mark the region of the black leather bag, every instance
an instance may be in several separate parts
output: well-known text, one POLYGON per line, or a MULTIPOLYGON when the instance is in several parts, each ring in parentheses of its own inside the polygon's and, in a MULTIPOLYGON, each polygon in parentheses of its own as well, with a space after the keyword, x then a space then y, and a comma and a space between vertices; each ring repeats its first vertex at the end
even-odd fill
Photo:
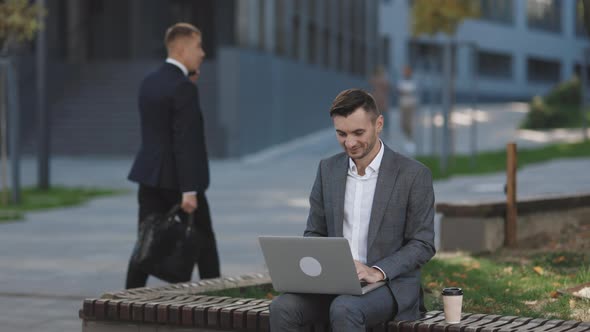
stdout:
POLYGON ((160 279, 171 283, 186 282, 191 280, 194 263, 195 252, 194 237, 192 225, 192 213, 189 217, 189 222, 182 222, 178 215, 181 206, 176 205, 167 214, 151 214, 146 219, 141 222, 138 238, 131 259, 133 264, 137 266, 143 271, 160 279))

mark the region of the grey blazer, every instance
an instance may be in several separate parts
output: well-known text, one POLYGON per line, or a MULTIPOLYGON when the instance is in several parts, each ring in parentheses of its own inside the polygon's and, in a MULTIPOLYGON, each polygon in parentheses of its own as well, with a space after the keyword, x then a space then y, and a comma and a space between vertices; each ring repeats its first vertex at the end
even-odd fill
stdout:
MULTIPOLYGON (((434 195, 430 170, 419 162, 396 153, 384 145, 384 153, 378 176, 371 214, 368 235, 367 265, 380 267, 387 274, 388 284, 397 302, 398 307, 397 320, 414 320, 420 317, 419 307, 420 301, 420 268, 435 255, 434 238, 434 195)), ((316 178, 310 197, 310 211, 304 236, 343 237, 343 224, 345 189, 348 169, 348 156, 343 152, 320 162, 316 178)))

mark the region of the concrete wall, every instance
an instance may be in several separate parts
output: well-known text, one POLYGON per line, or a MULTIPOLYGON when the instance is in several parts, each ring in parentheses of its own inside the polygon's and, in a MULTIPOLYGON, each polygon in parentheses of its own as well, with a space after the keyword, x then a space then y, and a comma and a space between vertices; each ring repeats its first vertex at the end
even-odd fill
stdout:
POLYGON ((346 74, 339 73, 270 54, 249 50, 226 47, 219 49, 217 67, 217 115, 220 127, 225 131, 225 150, 224 157, 239 157, 262 150, 275 144, 285 142, 331 126, 331 121, 328 111, 334 97, 342 90, 353 87, 368 88, 366 80, 346 74))
MULTIPOLYGON (((441 220, 440 239, 440 251, 459 250, 473 252, 480 252, 493 251, 502 247, 504 242, 504 218, 500 216, 443 216, 441 220)), ((590 223, 590 207, 578 207, 567 209, 557 209, 553 211, 545 211, 537 213, 532 213, 518 216, 517 227, 517 239, 520 247, 530 247, 543 242, 547 242, 558 237, 565 228, 590 223)))

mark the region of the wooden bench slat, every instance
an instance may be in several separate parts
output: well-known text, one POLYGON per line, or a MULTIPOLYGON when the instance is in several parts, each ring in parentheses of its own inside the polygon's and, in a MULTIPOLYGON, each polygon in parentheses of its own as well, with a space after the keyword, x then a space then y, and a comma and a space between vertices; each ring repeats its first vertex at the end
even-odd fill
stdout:
MULTIPOLYGON (((248 302, 240 305, 231 306, 223 308, 219 311, 219 315, 220 327, 223 329, 230 329, 234 328, 234 321, 235 317, 234 315, 236 311, 243 313, 249 309, 257 307, 261 304, 266 302, 265 300, 255 299, 251 299, 248 302)), ((243 316, 239 316, 238 320, 239 319, 243 316)))
POLYGON ((193 318, 195 326, 200 327, 207 327, 207 314, 209 309, 217 306, 221 306, 235 302, 236 298, 229 297, 223 300, 215 302, 211 301, 207 303, 203 303, 203 304, 193 309, 193 318))
POLYGON ((97 319, 102 320, 105 318, 106 314, 106 304, 107 304, 109 300, 101 299, 99 299, 94 302, 94 315, 97 319))
POLYGON ((166 298, 163 296, 160 296, 156 297, 143 300, 133 300, 131 306, 131 320, 133 321, 140 322, 144 322, 145 320, 145 306, 150 303, 153 303, 153 301, 157 301, 163 298, 166 298))
MULTIPOLYGON (((247 311, 246 316, 246 328, 249 330, 254 330, 258 331, 269 330, 269 327, 263 324, 262 320, 259 321, 259 315, 266 310, 267 316, 269 311, 269 305, 258 308, 252 309, 247 311)), ((268 324, 268 317, 266 321, 268 324)))
POLYGON ((566 332, 585 332, 590 331, 590 323, 587 324, 583 323, 581 324, 578 325, 578 326, 571 329, 566 332))
POLYGON ((557 320, 553 319, 553 320, 546 321, 544 324, 536 328, 535 329, 536 332, 547 331, 548 331, 557 327, 561 326, 565 321, 561 320, 557 320))
POLYGON ((83 314, 86 318, 90 318, 95 316, 94 313, 94 304, 96 300, 97 299, 85 299, 83 302, 83 314))
MULTIPOLYGON (((444 316, 443 314, 443 319, 439 322, 435 324, 433 324, 432 329, 431 327, 432 332, 446 332, 449 327, 456 324, 450 324, 445 322, 444 320, 444 316)), ((474 314, 468 313, 463 313, 461 317, 461 321, 466 320, 474 314)), ((404 329, 404 325, 402 325, 402 332, 414 332, 418 329, 414 326, 412 330, 404 329)))
POLYGON ((254 303, 254 305, 259 304, 262 302, 261 300, 241 298, 233 303, 228 303, 210 308, 208 309, 207 314, 207 326, 211 327, 220 328, 226 328, 231 329, 233 324, 232 323, 233 318, 232 314, 236 309, 251 307, 254 303))
POLYGON ((157 316, 158 306, 166 304, 171 303, 176 300, 177 296, 167 294, 159 299, 148 302, 144 307, 144 322, 151 323, 157 323, 157 316))
POLYGON ((111 320, 119 320, 119 307, 123 300, 119 299, 114 299, 116 300, 111 300, 107 303, 106 314, 106 319, 111 320))
POLYGON ((208 308, 206 313, 207 317, 207 322, 206 326, 213 328, 221 327, 221 312, 223 309, 227 309, 231 310, 231 308, 240 307, 248 304, 252 299, 239 298, 235 298, 234 301, 227 301, 222 303, 218 303, 218 304, 208 308))
POLYGON ((259 315, 258 328, 259 331, 270 331, 270 314, 268 306, 267 309, 263 311, 261 311, 259 315))
POLYGON ((486 315, 482 314, 474 314, 467 317, 467 316, 462 317, 462 319, 460 323, 456 324, 450 324, 447 329, 448 332, 463 332, 461 331, 465 329, 465 327, 475 323, 484 319, 486 315))
POLYGON ((438 316, 434 316, 427 319, 422 320, 422 324, 418 325, 417 332, 431 332, 434 325, 437 323, 444 321, 444 315, 436 315, 438 316))
POLYGON ((545 324, 545 323, 549 321, 548 319, 534 318, 536 319, 531 319, 528 323, 519 327, 518 326, 518 331, 524 331, 534 329, 545 324))
POLYGON ((194 303, 206 297, 207 296, 201 295, 190 295, 186 300, 169 305, 168 310, 168 323, 175 325, 181 325, 182 319, 182 306, 189 304, 194 303))
POLYGON ((195 321, 194 313, 194 309, 200 306, 210 302, 215 303, 228 299, 230 297, 224 297, 208 296, 201 299, 196 302, 183 306, 182 309, 181 324, 184 326, 196 326, 195 321))
POLYGON ((257 304, 253 304, 250 306, 245 307, 234 310, 232 315, 233 317, 232 321, 233 321, 232 327, 235 329, 247 329, 247 315, 250 310, 255 310, 261 308, 266 308, 270 305, 270 301, 264 301, 257 304))
POLYGON ((511 323, 503 326, 498 330, 498 332, 503 331, 501 332, 519 331, 522 327, 527 325, 532 319, 533 318, 524 317, 520 317, 515 320, 511 323))
POLYGON ((511 323, 515 320, 519 318, 518 316, 501 316, 497 321, 487 324, 479 331, 484 332, 496 332, 502 327, 511 323))
POLYGON ((174 299, 166 302, 161 303, 156 306, 156 321, 159 323, 170 323, 170 306, 177 304, 185 303, 189 303, 194 300, 191 296, 185 295, 174 296, 174 299))
POLYGON ((482 319, 468 326, 465 326, 464 330, 461 332, 478 332, 483 329, 483 327, 494 322, 498 321, 498 320, 503 317, 499 315, 485 315, 482 319))
POLYGON ((572 321, 566 321, 566 322, 560 325, 548 330, 545 331, 550 332, 563 332, 568 331, 576 327, 580 324, 580 322, 572 321))

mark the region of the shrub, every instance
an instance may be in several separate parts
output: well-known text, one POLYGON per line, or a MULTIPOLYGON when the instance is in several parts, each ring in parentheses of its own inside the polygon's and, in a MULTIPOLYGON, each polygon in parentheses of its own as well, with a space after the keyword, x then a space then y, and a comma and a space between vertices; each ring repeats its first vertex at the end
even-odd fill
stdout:
POLYGON ((520 127, 531 129, 542 129, 566 127, 580 127, 582 122, 580 116, 581 86, 581 81, 576 77, 559 84, 550 91, 545 97, 535 96, 529 104, 529 112, 520 127))

